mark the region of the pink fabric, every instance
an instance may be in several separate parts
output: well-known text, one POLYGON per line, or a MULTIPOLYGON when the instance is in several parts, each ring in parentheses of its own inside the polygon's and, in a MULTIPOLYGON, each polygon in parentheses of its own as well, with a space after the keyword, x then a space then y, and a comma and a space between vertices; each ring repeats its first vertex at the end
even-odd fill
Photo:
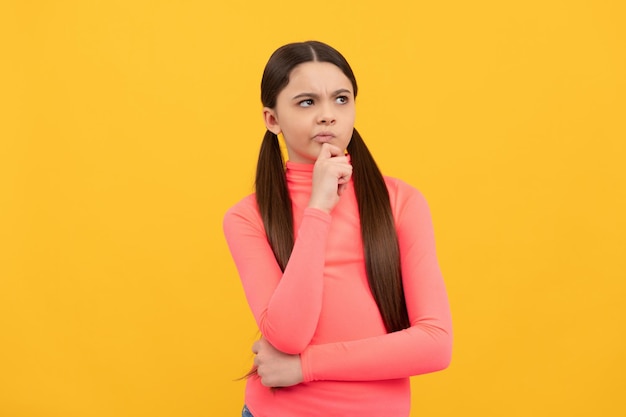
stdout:
POLYGON ((404 288, 411 327, 388 335, 367 283, 356 200, 351 182, 331 215, 306 207, 310 196, 313 165, 287 162, 286 175, 294 209, 295 245, 286 270, 282 273, 268 244, 254 195, 245 198, 227 212, 224 221, 225 235, 240 276, 249 305, 263 336, 279 350, 300 355, 305 382, 296 386, 272 391, 261 385, 257 378, 249 378, 246 389, 246 403, 255 417, 270 417, 356 415, 364 417, 404 417, 409 415, 410 399, 409 376, 441 370, 448 366, 451 357, 452 331, 447 295, 436 257, 433 229, 428 204, 419 192, 400 180, 386 178, 400 246, 404 288))

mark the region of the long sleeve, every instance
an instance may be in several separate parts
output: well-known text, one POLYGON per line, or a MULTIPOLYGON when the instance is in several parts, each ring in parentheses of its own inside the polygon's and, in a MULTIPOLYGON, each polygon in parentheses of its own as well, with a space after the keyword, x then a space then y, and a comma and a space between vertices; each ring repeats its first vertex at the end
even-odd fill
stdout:
POLYGON ((284 274, 275 259, 267 238, 254 199, 251 195, 227 212, 223 222, 225 236, 242 282, 247 299, 260 331, 267 340, 278 349, 286 353, 295 354, 302 352, 310 342, 316 330, 322 305, 324 264, 327 238, 331 216, 317 209, 304 209, 302 221, 297 231, 293 251, 284 274))
POLYGON ((335 380, 340 381, 369 381, 401 378, 440 370, 447 367, 451 359, 452 336, 451 316, 445 287, 436 256, 433 228, 429 207, 421 194, 401 181, 396 180, 390 184, 398 189, 391 193, 401 254, 401 263, 406 301, 411 327, 397 332, 355 340, 313 345, 309 346, 301 355, 305 381, 335 380))
POLYGON ((396 179, 385 178, 399 240, 403 283, 411 327, 388 335, 368 282, 360 228, 359 211, 354 187, 350 181, 330 215, 307 207, 311 192, 313 165, 287 162, 286 173, 294 217, 295 245, 284 275, 274 260, 253 195, 243 200, 226 213, 224 230, 252 312, 263 335, 282 352, 300 354, 305 383, 279 390, 271 390, 254 377, 247 380, 245 402, 254 414, 280 417, 330 415, 344 415, 406 417, 410 412, 410 376, 446 368, 450 360, 452 333, 447 296, 436 257, 432 223, 427 203, 417 190, 396 179))

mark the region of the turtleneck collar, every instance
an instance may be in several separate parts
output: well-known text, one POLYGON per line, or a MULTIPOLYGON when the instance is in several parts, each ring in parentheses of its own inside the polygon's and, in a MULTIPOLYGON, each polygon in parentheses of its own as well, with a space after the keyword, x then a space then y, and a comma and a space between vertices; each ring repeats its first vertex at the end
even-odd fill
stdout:
MULTIPOLYGON (((311 186, 314 166, 314 163, 299 163, 290 161, 286 161, 286 177, 288 185, 306 185, 311 186)), ((349 154, 347 154, 348 160, 351 164, 351 159, 349 154)))
POLYGON ((286 163, 286 177, 288 184, 294 184, 311 185, 314 166, 314 163, 299 163, 288 161, 286 163))

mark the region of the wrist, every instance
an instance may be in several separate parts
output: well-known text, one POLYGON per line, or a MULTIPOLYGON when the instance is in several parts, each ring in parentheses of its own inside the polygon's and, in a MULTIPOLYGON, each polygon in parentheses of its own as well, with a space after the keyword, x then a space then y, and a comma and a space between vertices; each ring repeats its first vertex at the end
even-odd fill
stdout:
POLYGON ((324 206, 320 204, 316 204, 315 202, 309 202, 307 208, 312 209, 318 210, 323 212, 326 214, 330 215, 331 210, 324 206))
POLYGON ((314 381, 315 379, 313 375, 313 371, 311 362, 310 353, 311 346, 309 346, 299 355, 300 359, 300 363, 302 375, 302 382, 305 383, 314 381))

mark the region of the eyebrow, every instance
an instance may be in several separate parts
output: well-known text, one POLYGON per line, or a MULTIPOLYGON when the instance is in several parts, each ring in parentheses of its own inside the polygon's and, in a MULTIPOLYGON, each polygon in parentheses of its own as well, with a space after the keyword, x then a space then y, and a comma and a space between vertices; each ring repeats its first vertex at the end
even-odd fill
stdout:
MULTIPOLYGON (((295 100, 303 98, 308 97, 315 99, 319 99, 319 95, 314 93, 300 93, 292 98, 292 100, 295 100)), ((334 91, 331 96, 337 96, 341 94, 352 94, 351 90, 345 89, 341 89, 334 91)))

